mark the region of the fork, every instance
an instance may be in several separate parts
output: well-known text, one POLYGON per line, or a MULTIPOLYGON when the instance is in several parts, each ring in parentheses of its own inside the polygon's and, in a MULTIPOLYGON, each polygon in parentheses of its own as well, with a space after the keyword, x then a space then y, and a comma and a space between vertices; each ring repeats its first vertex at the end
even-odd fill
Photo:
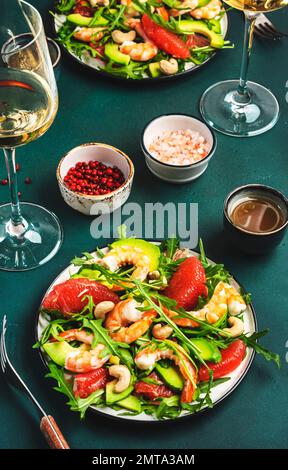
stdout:
POLYGON ((23 390, 26 394, 36 406, 42 417, 40 423, 40 429, 46 440, 50 448, 55 449, 69 449, 69 446, 54 419, 51 415, 47 415, 46 413, 20 376, 12 364, 7 354, 5 339, 7 328, 7 318, 5 314, 3 319, 1 336, 0 341, 0 356, 1 367, 4 375, 8 377, 15 382, 16 381, 15 385, 17 384, 21 390, 23 390))
POLYGON ((259 37, 263 39, 267 39, 278 40, 285 37, 288 37, 288 34, 278 31, 270 20, 263 14, 259 14, 257 17, 255 24, 254 33, 259 37))

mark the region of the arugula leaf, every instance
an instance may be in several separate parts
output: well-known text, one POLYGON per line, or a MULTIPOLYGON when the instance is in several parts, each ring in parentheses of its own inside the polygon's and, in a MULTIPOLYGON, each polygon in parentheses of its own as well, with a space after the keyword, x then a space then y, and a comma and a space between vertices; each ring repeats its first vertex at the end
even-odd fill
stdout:
POLYGON ((66 13, 70 11, 75 4, 76 0, 59 0, 56 6, 56 8, 59 12, 64 13, 66 13))
POLYGON ((119 239, 126 239, 127 237, 127 228, 125 224, 121 224, 117 229, 119 235, 119 239))
POLYGON ((69 398, 69 400, 67 404, 71 405, 76 406, 77 402, 76 398, 74 397, 73 392, 72 385, 67 382, 64 377, 64 369, 60 368, 55 364, 53 362, 49 362, 48 365, 50 372, 44 376, 47 378, 52 378, 56 380, 57 382, 57 386, 53 387, 53 389, 65 395, 69 398))
POLYGON ((168 398, 159 398, 160 404, 156 409, 156 416, 159 420, 167 418, 174 419, 178 417, 181 412, 181 410, 179 407, 179 397, 178 395, 174 395, 168 398))
POLYGON ((272 361, 280 368, 281 364, 280 355, 270 351, 269 350, 258 343, 257 340, 262 337, 269 333, 269 329, 265 329, 265 330, 255 333, 250 336, 242 335, 238 338, 242 339, 247 346, 253 348, 255 352, 261 355, 268 361, 272 361))
POLYGON ((76 411, 80 413, 80 419, 84 419, 87 409, 92 405, 99 405, 102 401, 104 393, 104 389, 98 389, 87 397, 82 399, 81 398, 77 398, 77 405, 71 405, 70 408, 72 411, 76 411))
POLYGON ((176 251, 179 247, 179 240, 175 237, 171 237, 161 243, 160 248, 162 252, 166 252, 166 256, 171 259, 172 259, 176 251))
POLYGON ((94 392, 86 398, 83 399, 74 397, 72 385, 65 380, 64 374, 64 370, 53 363, 49 361, 48 365, 50 372, 44 377, 51 378, 57 381, 57 386, 53 387, 53 389, 65 395, 69 399, 67 403, 71 411, 76 411, 80 413, 80 419, 83 419, 87 410, 92 404, 96 404, 100 403, 104 390, 100 389, 94 392))

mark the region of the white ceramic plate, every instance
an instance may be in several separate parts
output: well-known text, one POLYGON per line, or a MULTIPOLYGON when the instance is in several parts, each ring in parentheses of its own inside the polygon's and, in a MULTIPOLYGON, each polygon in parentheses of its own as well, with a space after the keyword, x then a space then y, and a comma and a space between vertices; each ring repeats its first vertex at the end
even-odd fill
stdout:
MULTIPOLYGON (((249 348, 244 359, 239 367, 233 372, 229 374, 230 380, 211 389, 211 398, 214 406, 219 403, 231 393, 240 383, 248 371, 252 363, 255 354, 253 350, 249 348)), ((160 421, 153 417, 144 413, 134 416, 122 416, 123 410, 117 411, 107 407, 90 406, 91 409, 105 415, 120 419, 138 421, 160 421)), ((257 331, 257 323, 254 309, 251 303, 243 314, 244 328, 244 332, 251 334, 257 331)), ((78 266, 69 265, 64 271, 63 270, 50 286, 45 295, 46 296, 54 286, 69 279, 71 275, 76 274, 80 270, 78 266)), ((41 312, 39 313, 36 331, 37 340, 39 340, 44 329, 47 325, 49 321, 49 316, 41 312)), ((189 416, 192 416, 209 409, 208 407, 203 407, 199 412, 191 414, 189 411, 183 411, 177 419, 189 416)), ((230 283, 239 289, 240 285, 233 278, 230 283)), ((46 358, 42 350, 42 357, 46 363, 46 358)), ((198 256, 198 253, 191 251, 191 254, 198 256)), ((97 258, 97 253, 90 253, 96 258, 97 258)), ((104 254, 109 248, 103 248, 104 254)), ((214 264, 210 259, 209 261, 214 264)))
MULTIPOLYGON (((64 50, 78 62, 87 67, 94 70, 103 75, 115 78, 122 80, 128 80, 125 78, 116 76, 107 72, 103 71, 104 62, 99 59, 92 57, 88 51, 86 51, 79 57, 74 53, 66 49, 67 48, 63 45, 64 50)), ((185 70, 174 75, 170 75, 153 78, 148 75, 138 80, 152 80, 154 81, 174 79, 181 76, 184 76, 195 71, 206 64, 215 56, 216 52, 207 57, 209 58, 201 64, 197 65, 190 62, 185 64, 185 70)), ((66 16, 62 14, 54 13, 54 28, 57 35, 59 30, 66 20, 66 16)), ((228 28, 228 17, 225 12, 221 20, 221 25, 223 37, 225 38, 227 34, 228 28)))

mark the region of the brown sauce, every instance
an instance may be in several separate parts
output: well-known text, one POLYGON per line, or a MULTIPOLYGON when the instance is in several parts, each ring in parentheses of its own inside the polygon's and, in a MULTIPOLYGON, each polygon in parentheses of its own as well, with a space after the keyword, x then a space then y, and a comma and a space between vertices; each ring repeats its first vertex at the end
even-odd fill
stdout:
POLYGON ((247 231, 257 233, 264 233, 274 231, 283 225, 284 219, 281 209, 271 201, 263 199, 251 198, 251 199, 241 202, 232 210, 231 219, 233 224, 247 231))

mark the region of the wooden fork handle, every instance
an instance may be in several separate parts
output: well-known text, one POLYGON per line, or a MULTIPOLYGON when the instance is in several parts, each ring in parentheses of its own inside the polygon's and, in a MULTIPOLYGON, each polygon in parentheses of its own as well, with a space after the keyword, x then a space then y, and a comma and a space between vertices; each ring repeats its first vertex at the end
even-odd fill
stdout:
POLYGON ((51 415, 43 416, 40 423, 40 429, 46 440, 48 444, 51 449, 70 449, 70 448, 67 442, 54 419, 51 415))

